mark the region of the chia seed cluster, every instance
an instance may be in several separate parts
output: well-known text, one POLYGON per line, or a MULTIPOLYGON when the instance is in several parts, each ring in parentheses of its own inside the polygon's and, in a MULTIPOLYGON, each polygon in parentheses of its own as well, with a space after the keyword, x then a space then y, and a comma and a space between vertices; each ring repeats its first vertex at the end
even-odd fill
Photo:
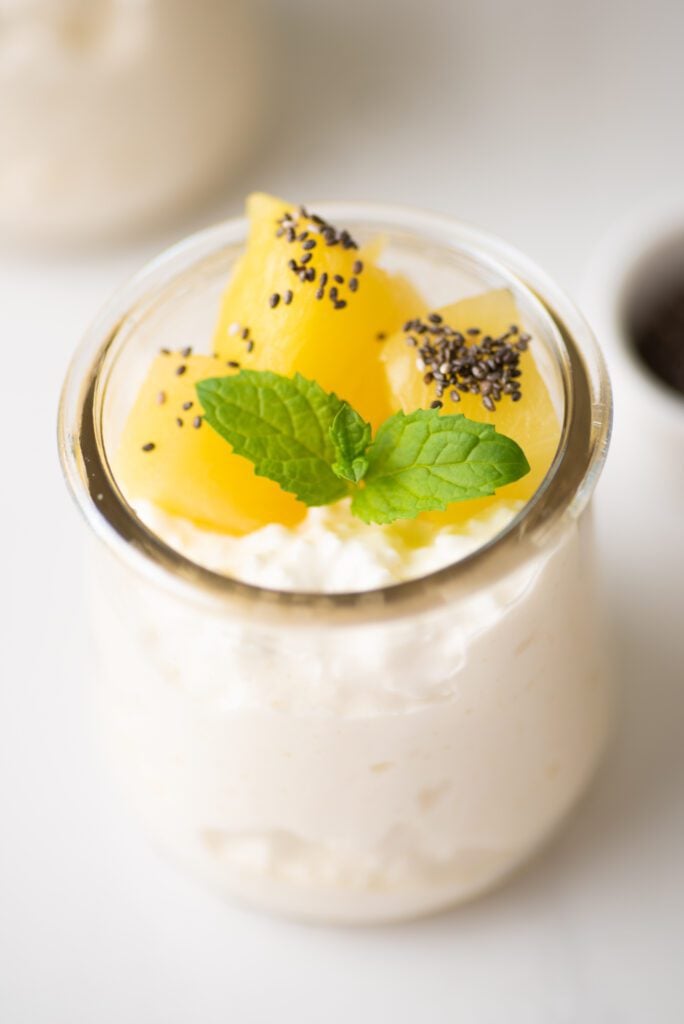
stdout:
POLYGON ((442 399, 447 391, 452 402, 459 403, 462 393, 480 394, 484 408, 493 413, 496 404, 506 395, 516 402, 522 398, 520 378, 522 372, 519 366, 520 354, 527 350, 531 337, 520 332, 517 325, 511 325, 506 332, 497 337, 482 334, 481 328, 471 327, 463 333, 449 326, 438 313, 432 313, 424 320, 418 318, 406 322, 403 327, 408 345, 417 349, 416 369, 424 373, 423 380, 426 385, 434 384, 436 397, 429 407, 437 409, 444 407, 442 399))
MULTIPOLYGON (((363 270, 363 262, 357 259, 353 262, 351 275, 347 279, 341 274, 330 275, 325 271, 319 272, 313 264, 317 247, 339 246, 346 250, 358 250, 358 245, 347 230, 339 230, 316 214, 310 213, 301 205, 296 214, 289 211, 276 221, 275 237, 301 250, 297 257, 291 257, 288 261, 288 268, 303 284, 316 284, 315 298, 320 301, 327 297, 335 310, 342 310, 347 306, 348 298, 342 297, 342 291, 345 286, 351 295, 359 289, 359 276, 363 270)), ((282 302, 287 306, 293 301, 294 293, 289 289, 282 294, 274 293, 269 296, 269 305, 273 310, 282 302)))

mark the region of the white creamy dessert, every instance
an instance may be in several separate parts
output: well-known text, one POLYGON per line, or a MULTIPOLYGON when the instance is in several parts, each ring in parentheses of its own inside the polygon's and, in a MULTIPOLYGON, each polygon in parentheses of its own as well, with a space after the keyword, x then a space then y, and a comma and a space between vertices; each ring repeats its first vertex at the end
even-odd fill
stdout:
POLYGON ((593 533, 586 507, 605 451, 611 400, 599 358, 581 320, 545 279, 524 264, 531 289, 507 266, 512 254, 456 225, 395 211, 373 217, 368 206, 341 222, 366 233, 358 240, 317 213, 256 193, 248 202, 250 226, 226 224, 156 262, 104 316, 73 369, 62 412, 64 465, 75 493, 99 540, 90 559, 90 611, 95 633, 97 691, 110 762, 124 792, 158 845, 216 887, 262 907, 310 920, 366 923, 410 917, 450 906, 490 887, 533 853, 561 822, 591 776, 609 732, 613 696, 593 578, 593 533))
POLYGON ((321 618, 295 628, 223 615, 200 602, 195 607, 165 591, 136 587, 126 569, 98 551, 92 599, 100 656, 102 721, 118 779, 155 841, 214 884, 253 903, 309 919, 366 922, 410 917, 464 899, 490 886, 528 856, 564 816, 593 772, 609 727, 612 698, 592 601, 587 598, 587 549, 576 526, 570 526, 525 565, 492 584, 485 577, 462 604, 439 603, 428 614, 387 622, 369 622, 332 628, 321 618))
POLYGON ((136 502, 136 512, 152 531, 173 548, 192 561, 223 575, 255 585, 279 590, 327 593, 365 591, 424 576, 457 562, 486 543, 503 530, 522 507, 522 502, 497 503, 493 509, 471 520, 462 528, 422 524, 419 530, 391 529, 363 522, 351 514, 348 501, 309 510, 302 523, 292 529, 274 523, 239 538, 201 528, 184 518, 170 515, 149 502, 136 502))

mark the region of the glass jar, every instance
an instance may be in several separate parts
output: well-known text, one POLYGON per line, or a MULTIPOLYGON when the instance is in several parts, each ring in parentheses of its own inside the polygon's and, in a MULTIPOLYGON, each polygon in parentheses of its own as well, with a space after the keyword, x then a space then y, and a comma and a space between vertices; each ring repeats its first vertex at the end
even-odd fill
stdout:
POLYGON ((272 61, 269 37, 254 4, 246 0, 19 0, 0 0, 0 134, 3 150, 0 195, 0 233, 5 244, 9 238, 54 242, 138 234, 143 227, 158 226, 225 186, 229 176, 236 174, 256 141, 269 84, 268 69, 272 61))
POLYGON ((91 529, 89 604, 98 654, 97 687, 103 728, 113 770, 152 837, 187 867, 223 890, 264 908, 314 920, 369 922, 410 917, 454 904, 488 888, 523 862, 552 833, 581 794, 600 757, 611 722, 611 684, 595 597, 593 536, 588 504, 605 456, 610 423, 610 391, 602 361, 584 320, 546 277, 511 248, 460 223, 404 209, 336 202, 316 210, 360 239, 384 237, 383 264, 407 273, 434 307, 486 287, 512 290, 525 326, 535 337, 537 360, 561 414, 562 434, 556 458, 534 497, 496 537, 460 562, 425 577, 372 591, 329 595, 268 590, 215 574, 168 547, 139 520, 117 486, 109 460, 138 386, 157 348, 209 344, 222 288, 245 239, 246 222, 230 221, 183 242, 152 263, 112 300, 79 347, 65 386, 59 425, 61 456, 68 483, 91 529))

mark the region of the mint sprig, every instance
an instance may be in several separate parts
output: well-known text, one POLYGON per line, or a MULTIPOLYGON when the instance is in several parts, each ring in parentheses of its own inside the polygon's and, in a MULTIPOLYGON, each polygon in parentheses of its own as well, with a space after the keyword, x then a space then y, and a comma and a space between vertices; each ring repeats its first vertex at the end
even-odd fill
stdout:
POLYGON ((196 387, 206 422, 232 445, 233 450, 253 462, 257 475, 268 477, 309 506, 327 505, 351 494, 353 513, 366 522, 388 524, 398 519, 413 518, 422 511, 444 510, 452 502, 484 497, 527 474, 530 467, 519 445, 490 425, 471 420, 462 415, 440 415, 436 409, 394 414, 379 427, 374 442, 370 426, 348 403, 298 374, 289 378, 267 371, 241 370, 237 375, 200 381, 196 387))

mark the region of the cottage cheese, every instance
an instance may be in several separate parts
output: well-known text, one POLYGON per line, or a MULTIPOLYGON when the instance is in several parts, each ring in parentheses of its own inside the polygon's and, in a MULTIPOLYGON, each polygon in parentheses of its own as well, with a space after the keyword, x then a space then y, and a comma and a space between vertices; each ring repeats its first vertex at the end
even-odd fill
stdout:
MULTIPOLYGON (((122 786, 157 843, 218 888, 263 907, 312 920, 367 922, 409 917, 455 903, 489 887, 530 855, 558 824, 586 785, 603 747, 610 719, 611 695, 592 596, 590 525, 566 524, 519 567, 494 581, 476 578, 469 597, 456 603, 445 600, 436 581, 434 605, 422 614, 333 625, 314 615, 295 625, 260 618, 257 607, 241 616, 142 582, 101 546, 94 551, 91 605, 98 637, 101 716, 113 766, 122 786)), ((253 577, 251 581, 309 588, 323 578, 336 587, 379 583, 441 563, 443 554, 465 553, 501 523, 475 526, 464 537, 437 534, 434 549, 406 558, 357 526, 350 541, 330 536, 328 513, 316 513, 289 539, 273 527, 241 542, 209 536, 148 510, 142 512, 163 537, 203 563, 253 577)))
POLYGON ((471 520, 462 528, 413 523, 387 527, 365 524, 351 513, 348 500, 320 508, 310 508, 303 522, 293 530, 274 523, 240 538, 199 528, 187 520, 166 514, 152 503, 141 501, 135 504, 138 515, 165 542, 193 561, 219 573, 252 584, 279 590, 327 593, 371 590, 432 573, 460 560, 500 533, 522 507, 522 502, 496 503, 492 511, 471 520))

